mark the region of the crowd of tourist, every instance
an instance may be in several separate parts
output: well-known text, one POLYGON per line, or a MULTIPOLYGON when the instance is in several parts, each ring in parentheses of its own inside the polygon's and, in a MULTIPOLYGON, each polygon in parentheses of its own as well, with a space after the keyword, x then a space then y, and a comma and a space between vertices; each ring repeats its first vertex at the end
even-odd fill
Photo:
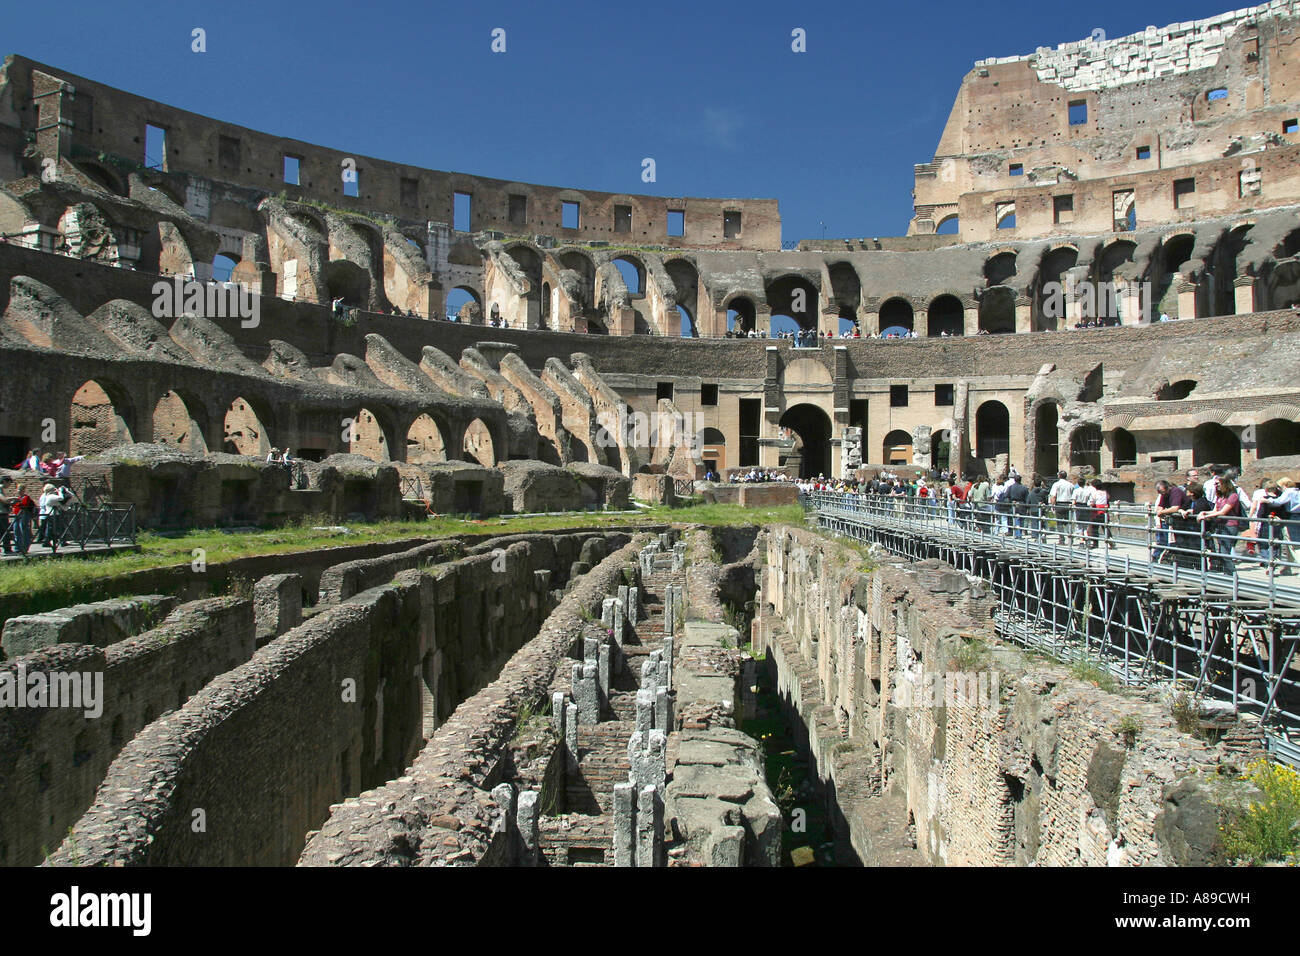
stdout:
MULTIPOLYGON (((1241 562, 1274 566, 1274 574, 1292 574, 1300 537, 1300 492, 1292 478, 1264 479, 1253 490, 1240 482, 1238 470, 1213 467, 1204 482, 1197 468, 1188 471, 1184 482, 1157 481, 1155 497, 1149 503, 1130 507, 1124 517, 1152 533, 1152 561, 1229 573, 1241 562)), ((953 525, 999 535, 1061 543, 1076 541, 1086 548, 1116 547, 1115 530, 1117 519, 1106 484, 1098 478, 1078 482, 1062 470, 1051 481, 1038 475, 1025 481, 1013 466, 1005 478, 995 482, 982 475, 961 476, 937 470, 907 478, 884 470, 868 480, 814 478, 799 480, 800 492, 826 491, 845 495, 891 499, 901 511, 903 503, 935 507, 953 525)))

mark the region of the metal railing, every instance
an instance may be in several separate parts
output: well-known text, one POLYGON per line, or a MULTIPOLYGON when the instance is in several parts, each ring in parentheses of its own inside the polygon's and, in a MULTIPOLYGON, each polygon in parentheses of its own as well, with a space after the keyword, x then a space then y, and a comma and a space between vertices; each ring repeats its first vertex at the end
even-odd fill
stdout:
MULTIPOLYGON (((28 546, 49 548, 52 552, 62 548, 75 547, 83 551, 93 544, 108 547, 135 544, 137 534, 134 504, 104 503, 91 507, 76 503, 46 518, 46 527, 42 527, 41 519, 32 517, 28 546)), ((2 537, 6 552, 21 551, 16 518, 6 516, 2 537)))
POLYGON ((402 476, 400 480, 401 495, 403 499, 424 501, 426 497, 421 478, 418 476, 402 476))
POLYGON ((674 494, 678 497, 690 497, 694 495, 694 490, 695 480, 690 478, 674 478, 674 494))
POLYGON ((1239 518, 1237 528, 1181 516, 1165 522, 1148 506, 1115 504, 1100 512, 1086 506, 1034 506, 993 503, 972 504, 902 496, 813 492, 801 496, 823 527, 917 560, 937 558, 991 582, 997 603, 997 629, 1005 637, 1066 660, 1087 659, 1127 683, 1183 681, 1193 698, 1219 701, 1234 712, 1254 714, 1267 729, 1270 748, 1278 757, 1300 765, 1300 582, 1297 577, 1300 523, 1239 518))

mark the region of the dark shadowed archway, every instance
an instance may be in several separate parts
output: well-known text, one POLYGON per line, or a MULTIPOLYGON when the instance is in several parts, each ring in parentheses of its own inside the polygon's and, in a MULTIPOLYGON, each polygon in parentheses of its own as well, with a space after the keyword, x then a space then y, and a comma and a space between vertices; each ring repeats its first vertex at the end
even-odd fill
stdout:
POLYGON ((831 420, 824 410, 814 405, 803 403, 787 409, 779 421, 780 426, 793 430, 800 438, 803 449, 799 473, 801 477, 829 476, 831 467, 830 443, 831 433, 831 420))

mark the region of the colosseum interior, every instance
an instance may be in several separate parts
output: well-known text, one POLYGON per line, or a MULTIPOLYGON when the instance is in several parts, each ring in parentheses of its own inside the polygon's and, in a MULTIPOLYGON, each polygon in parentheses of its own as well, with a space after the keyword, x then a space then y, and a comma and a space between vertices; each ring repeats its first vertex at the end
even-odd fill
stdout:
MULTIPOLYGON (((426 169, 243 128, 15 54, 0 69, 0 355, 13 374, 0 377, 0 461, 57 453, 80 457, 68 481, 86 515, 129 516, 130 539, 0 566, 0 864, 7 866, 1192 866, 1242 862, 1223 835, 1266 801, 1261 778, 1300 764, 1300 590, 1272 567, 1225 577, 1121 560, 963 537, 830 498, 877 475, 1095 478, 1114 504, 1145 508, 1160 481, 1221 465, 1253 487, 1300 472, 1300 2, 1277 0, 1215 17, 975 62, 960 84, 932 157, 916 157, 913 215, 902 236, 784 241, 778 200, 615 194, 426 169), (966 674, 982 703, 914 702, 927 679, 966 674), (35 677, 84 685, 85 707, 25 705, 35 677), (1030 609, 1055 587, 1087 620, 1030 609), (72 572, 36 586, 30 569, 42 560, 72 572)), ((43 494, 46 474, 4 469, 5 502, 43 494)))

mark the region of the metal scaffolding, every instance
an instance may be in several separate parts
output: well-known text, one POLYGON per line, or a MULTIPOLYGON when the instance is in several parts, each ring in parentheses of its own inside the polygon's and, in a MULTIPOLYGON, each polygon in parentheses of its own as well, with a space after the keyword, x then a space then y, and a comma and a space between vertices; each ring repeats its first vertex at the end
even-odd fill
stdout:
POLYGON ((1291 576, 1299 566, 1272 529, 1259 538, 1163 527, 1144 506, 1115 506, 1100 521, 1050 509, 975 507, 897 496, 811 492, 803 495, 804 507, 816 513, 820 527, 914 560, 937 559, 989 582, 996 600, 996 625, 1001 636, 1066 661, 1090 661, 1129 685, 1176 680, 1196 696, 1235 714, 1255 714, 1265 730, 1273 757, 1300 767, 1300 587, 1291 576))

